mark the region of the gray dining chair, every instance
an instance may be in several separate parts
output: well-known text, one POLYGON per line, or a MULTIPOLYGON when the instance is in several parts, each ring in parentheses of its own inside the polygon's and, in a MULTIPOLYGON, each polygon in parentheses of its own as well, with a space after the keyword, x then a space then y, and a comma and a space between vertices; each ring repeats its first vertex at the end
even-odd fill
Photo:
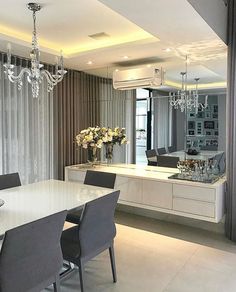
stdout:
POLYGON ((217 151, 218 150, 218 146, 214 145, 208 145, 206 146, 201 146, 200 149, 201 150, 213 151, 217 151))
POLYGON ((19 173, 12 173, 8 174, 0 175, 0 190, 6 189, 14 187, 21 186, 21 182, 20 180, 19 173))
POLYGON ((149 149, 151 150, 147 150, 145 151, 148 163, 148 165, 153 166, 157 166, 157 153, 155 149, 149 149))
POLYGON ((158 148, 157 150, 157 154, 160 155, 166 154, 167 152, 165 147, 161 147, 163 148, 158 148))
POLYGON ((84 292, 84 267, 85 263, 107 249, 109 250, 113 279, 115 283, 117 280, 114 251, 114 239, 116 235, 116 229, 114 221, 114 214, 120 191, 114 191, 114 192, 89 202, 85 204, 81 217, 80 224, 63 231, 61 239, 61 246, 64 260, 71 262, 79 267, 79 272, 81 291, 84 292))
POLYGON ((168 149, 168 153, 171 153, 175 151, 175 147, 173 146, 169 146, 168 149))
POLYGON ((63 211, 15 228, 7 231, 5 234, 0 254, 0 292, 25 292, 27 291, 38 292, 52 284, 54 285, 54 292, 60 292, 59 276, 59 272, 62 267, 63 261, 62 253, 60 245, 60 239, 67 211, 63 211))
POLYGON ((84 180, 84 184, 89 185, 97 186, 106 188, 110 188, 113 189, 115 184, 116 176, 116 174, 112 173, 97 171, 95 171, 87 170, 86 175, 84 180))
MULTIPOLYGON (((112 173, 111 173, 96 171, 87 170, 86 175, 84 180, 84 184, 107 188, 114 189, 114 187, 116 179, 116 174, 112 173)), ((75 224, 79 224, 82 211, 82 207, 80 210, 70 212, 67 214, 66 221, 75 224)))
POLYGON ((220 153, 216 155, 211 159, 209 160, 215 160, 217 161, 217 165, 219 172, 219 173, 223 174, 225 171, 226 163, 225 159, 226 161, 225 153, 223 152, 224 153, 220 153))
POLYGON ((158 155, 157 158, 157 166, 162 167, 177 168, 178 160, 179 162, 179 157, 170 156, 166 156, 158 155))

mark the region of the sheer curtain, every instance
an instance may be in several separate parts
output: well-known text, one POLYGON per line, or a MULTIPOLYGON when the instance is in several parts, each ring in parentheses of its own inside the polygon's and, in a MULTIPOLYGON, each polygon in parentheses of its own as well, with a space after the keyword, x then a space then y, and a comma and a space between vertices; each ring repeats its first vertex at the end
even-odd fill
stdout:
MULTIPOLYGON (((46 85, 43 81, 40 90, 40 95, 38 99, 33 99, 32 97, 30 84, 24 79, 22 90, 19 91, 16 84, 10 83, 5 74, 3 66, 5 54, 0 54, 0 174, 15 172, 19 172, 23 184, 53 178, 55 171, 53 164, 53 149, 54 145, 53 134, 53 103, 52 94, 48 94, 46 85)), ((16 72, 19 73, 22 67, 30 66, 28 61, 18 58, 13 58, 13 62, 16 66, 16 72)))
MULTIPOLYGON (((115 90, 112 84, 112 80, 103 78, 101 81, 100 92, 100 125, 102 126, 114 128, 115 127, 122 127, 126 128, 126 134, 130 144, 124 145, 115 145, 114 150, 113 163, 132 163, 134 160, 134 155, 133 151, 134 147, 134 121, 135 99, 136 97, 135 90, 130 90, 126 91, 120 90, 115 90)), ((106 158, 104 152, 102 152, 102 159, 106 158)))
POLYGON ((172 108, 169 103, 169 99, 166 97, 162 97, 162 95, 158 95, 157 93, 153 93, 153 144, 154 148, 158 148, 171 146, 174 145, 173 128, 173 112, 172 108))

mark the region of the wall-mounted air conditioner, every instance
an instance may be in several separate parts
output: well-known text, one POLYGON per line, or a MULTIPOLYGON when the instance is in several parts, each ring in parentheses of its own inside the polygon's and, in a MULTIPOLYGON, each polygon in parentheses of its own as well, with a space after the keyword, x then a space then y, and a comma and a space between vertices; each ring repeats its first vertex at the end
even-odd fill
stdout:
POLYGON ((116 89, 122 90, 126 90, 140 88, 152 88, 159 87, 164 84, 164 72, 162 69, 158 69, 153 67, 143 67, 141 68, 137 68, 124 70, 114 71, 113 74, 113 87, 116 89))

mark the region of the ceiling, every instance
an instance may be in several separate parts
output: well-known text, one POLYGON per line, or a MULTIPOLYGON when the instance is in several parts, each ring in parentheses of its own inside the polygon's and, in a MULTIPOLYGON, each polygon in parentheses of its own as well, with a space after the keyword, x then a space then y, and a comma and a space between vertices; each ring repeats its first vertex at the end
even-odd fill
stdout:
MULTIPOLYGON (((123 69, 135 66, 144 66, 151 65, 165 68, 167 85, 180 86, 180 71, 185 70, 185 56, 188 55, 188 77, 190 84, 195 77, 199 77, 203 88, 210 88, 225 87, 226 77, 226 45, 214 32, 194 9, 187 0, 150 0, 142 1, 128 0, 124 1, 110 0, 72 0, 68 1, 62 0, 41 0, 42 9, 37 14, 37 24, 42 61, 52 63, 62 48, 65 56, 65 64, 68 68, 80 70, 101 76, 111 76, 112 71, 116 69, 123 69), (95 34, 95 38, 89 37, 95 34)), ((28 1, 22 0, 9 0, 1 2, 0 19, 0 51, 6 51, 6 44, 11 41, 13 53, 25 57, 29 56, 32 28, 32 13, 26 8, 28 1)))

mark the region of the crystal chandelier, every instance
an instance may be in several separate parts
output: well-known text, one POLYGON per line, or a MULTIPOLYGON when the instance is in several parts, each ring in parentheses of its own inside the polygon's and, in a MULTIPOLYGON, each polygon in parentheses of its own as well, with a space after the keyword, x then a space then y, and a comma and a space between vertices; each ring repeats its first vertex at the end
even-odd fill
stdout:
POLYGON ((51 74, 48 70, 43 69, 44 65, 40 63, 39 59, 40 55, 39 47, 38 43, 36 27, 36 12, 40 10, 41 6, 36 3, 29 3, 27 6, 29 10, 33 11, 33 28, 32 45, 32 49, 30 53, 31 64, 31 68, 23 68, 18 75, 14 75, 14 66, 11 62, 11 47, 8 43, 7 52, 7 63, 4 64, 5 69, 4 71, 8 77, 9 80, 14 83, 17 83, 19 91, 22 88, 24 75, 26 74, 27 78, 27 81, 31 84, 32 88, 32 94, 34 98, 37 98, 39 94, 39 86, 45 76, 47 83, 47 91, 49 92, 53 90, 54 86, 62 80, 64 76, 68 71, 64 70, 63 58, 62 53, 59 59, 57 57, 57 62, 55 68, 55 74, 51 74))
POLYGON ((192 111, 194 108, 196 113, 197 113, 199 109, 201 111, 207 108, 208 104, 208 97, 206 94, 204 104, 200 102, 199 101, 199 97, 198 86, 200 78, 195 78, 196 85, 195 90, 191 91, 192 90, 187 90, 187 72, 181 72, 182 82, 181 90, 180 90, 176 92, 170 92, 169 95, 169 99, 170 105, 174 107, 176 109, 180 109, 182 113, 183 112, 188 110, 192 111))

